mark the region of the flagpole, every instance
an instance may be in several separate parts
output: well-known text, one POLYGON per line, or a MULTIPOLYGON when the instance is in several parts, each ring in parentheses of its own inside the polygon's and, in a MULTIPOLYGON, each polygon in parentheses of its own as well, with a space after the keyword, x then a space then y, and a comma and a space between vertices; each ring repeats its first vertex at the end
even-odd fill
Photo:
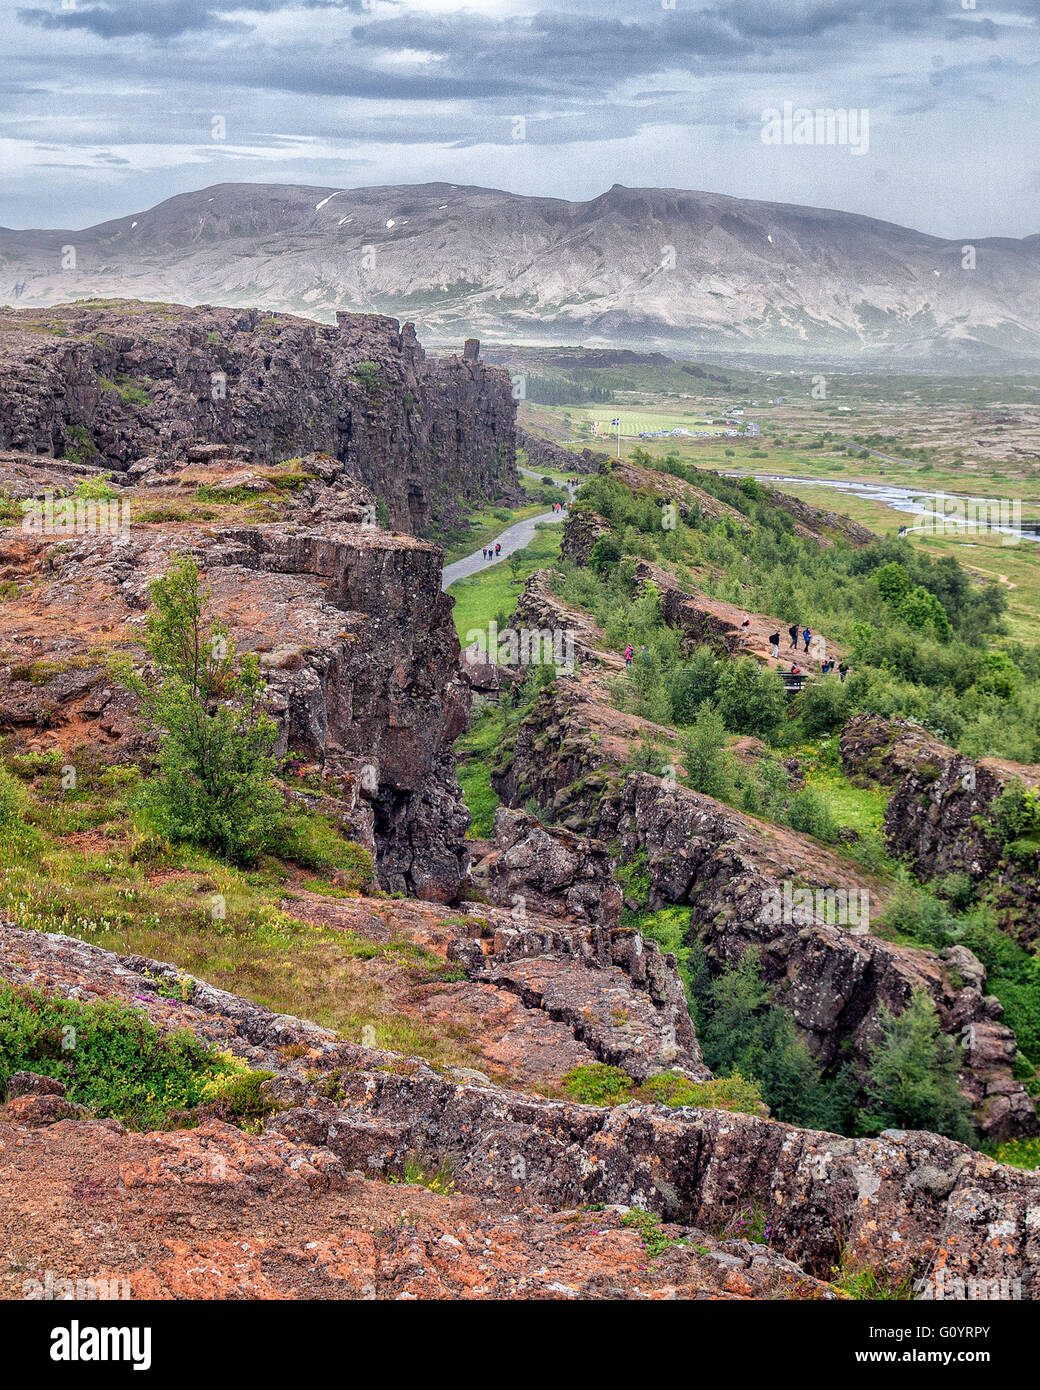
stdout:
POLYGON ((617 419, 617 458, 620 459, 620 448, 621 426, 621 418, 620 415, 617 419))

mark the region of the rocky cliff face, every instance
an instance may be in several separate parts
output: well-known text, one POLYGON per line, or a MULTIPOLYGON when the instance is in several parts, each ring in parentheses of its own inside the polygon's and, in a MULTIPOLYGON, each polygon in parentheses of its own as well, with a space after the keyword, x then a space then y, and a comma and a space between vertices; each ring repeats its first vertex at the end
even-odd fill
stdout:
POLYGON ((25 1216, 48 1193, 88 1182, 105 1236, 92 1246, 90 1272, 127 1279, 131 1296, 299 1296, 830 1297, 833 1268, 863 1265, 921 1281, 924 1297, 936 1268, 946 1278, 1006 1281, 1005 1298, 1035 1299, 1040 1291, 1040 1175, 1010 1168, 937 1135, 891 1131, 876 1139, 847 1139, 740 1114, 639 1104, 600 1108, 527 1096, 338 1039, 331 1031, 218 990, 159 961, 120 957, 84 943, 0 927, 0 976, 64 996, 130 1000, 161 1028, 184 1027, 274 1074, 263 1090, 275 1108, 256 1135, 215 1120, 171 1133, 133 1134, 112 1120, 95 1121, 30 1083, 0 1111, 0 1167, 10 1200, 0 1214, 5 1243, 19 1250, 20 1271, 0 1273, 5 1287, 42 1267, 83 1268, 81 1215, 60 1202, 43 1222, 25 1216), (686 1241, 653 1261, 619 1218, 631 1208, 661 1216, 665 1240, 686 1241), (444 1164, 452 1173, 452 1196, 385 1184, 419 1158, 428 1167, 444 1164), (726 1235, 735 1217, 753 1207, 769 1218, 769 1243, 752 1244, 726 1235), (184 1003, 163 995, 162 984, 175 975, 184 1003), (405 1193, 413 1221, 398 1220, 405 1193))
POLYGON ((526 452, 528 466, 535 470, 544 468, 576 475, 596 473, 610 457, 601 451, 592 450, 586 447, 579 450, 565 448, 544 437, 533 434, 520 427, 517 440, 518 446, 526 452))
POLYGON ((326 453, 382 500, 395 527, 417 533, 458 519, 460 502, 511 496, 519 484, 515 469, 515 404, 507 372, 481 364, 475 352, 438 361, 427 358, 410 325, 374 315, 341 314, 336 328, 252 309, 186 308, 117 301, 58 306, 44 315, 4 311, 0 321, 0 447, 125 471, 144 455, 173 456, 193 444, 233 441, 267 464, 315 450, 326 453))
MULTIPOLYGON (((1017 1045, 996 998, 985 994, 985 972, 973 956, 966 976, 961 963, 921 949, 901 947, 870 934, 870 918, 879 916, 883 902, 877 887, 816 842, 780 827, 767 827, 714 800, 625 766, 635 739, 621 739, 623 716, 602 714, 579 678, 560 679, 542 695, 518 728, 513 748, 502 753, 492 780, 503 798, 515 805, 534 799, 554 820, 614 847, 625 861, 644 855, 650 882, 650 908, 678 904, 692 907, 691 933, 705 945, 715 966, 734 965, 750 946, 759 950, 764 973, 822 1064, 834 1063, 843 1049, 862 1062, 879 1039, 878 1017, 882 1007, 900 1013, 916 987, 926 989, 935 1000, 944 1029, 959 1041, 962 1060, 961 1084, 981 1132, 994 1138, 1036 1133, 1036 1114, 1024 1086, 1012 1076, 1017 1045), (796 903, 795 890, 809 895, 796 903)), ((643 737, 653 736, 653 726, 644 726, 643 737)))
POLYGON ((961 1089, 972 1102, 975 1122, 982 1134, 996 1139, 1038 1132, 1035 1111, 1026 1090, 1014 1077, 1015 1035, 1000 1021, 1004 1010, 996 998, 984 995, 985 971, 972 955, 970 977, 965 979, 956 962, 926 950, 896 946, 869 933, 871 886, 803 837, 775 830, 768 833, 729 808, 681 787, 669 788, 646 773, 632 773, 617 792, 612 787, 601 802, 593 833, 607 840, 618 835, 626 857, 645 851, 651 882, 651 907, 683 902, 693 907, 692 929, 715 961, 734 965, 750 946, 759 949, 764 974, 822 1062, 834 1064, 843 1048, 864 1062, 880 1038, 879 1010, 902 1013, 915 989, 925 989, 935 1001, 944 1030, 957 1039, 961 1049, 961 1089))
POLYGON ((451 744, 465 726, 470 695, 458 669, 458 645, 447 599, 440 591, 440 551, 428 543, 347 522, 317 530, 288 525, 168 529, 141 525, 120 536, 92 535, 67 540, 0 529, 0 573, 19 589, 4 605, 6 631, 0 663, 0 725, 16 747, 93 745, 111 758, 146 753, 134 722, 132 697, 114 686, 104 664, 108 651, 138 651, 135 639, 147 605, 147 583, 166 569, 172 552, 191 550, 211 591, 210 610, 226 621, 240 650, 258 652, 281 731, 280 751, 317 766, 334 810, 350 833, 377 852, 380 876, 387 888, 440 899, 454 898, 466 870, 464 834, 468 819, 455 776, 451 744))
POLYGON ((1016 779, 1029 788, 1040 786, 1040 769, 990 758, 974 760, 956 752, 910 722, 860 714, 847 725, 840 736, 843 764, 850 775, 896 786, 886 810, 884 825, 886 840, 894 853, 908 858, 921 878, 932 878, 955 872, 966 873, 974 882, 990 884, 1004 925, 1029 943, 1040 934, 1036 913, 1040 903, 1040 853, 1026 836, 1020 847, 1002 845, 994 823, 994 803, 1016 779))

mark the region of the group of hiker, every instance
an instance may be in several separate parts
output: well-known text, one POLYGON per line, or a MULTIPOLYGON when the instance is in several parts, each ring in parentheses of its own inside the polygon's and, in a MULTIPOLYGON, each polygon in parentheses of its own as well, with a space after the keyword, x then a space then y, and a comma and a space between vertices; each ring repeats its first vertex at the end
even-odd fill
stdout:
POLYGON ((484 547, 482 554, 485 560, 492 560, 498 557, 501 551, 501 546, 500 542, 495 542, 493 546, 484 547))
POLYGON ((560 502, 557 502, 552 504, 552 511, 555 513, 562 513, 568 509, 568 504, 560 502))
MULTIPOLYGON (((790 644, 789 649, 798 654, 802 649, 806 654, 810 653, 814 634, 811 628, 807 626, 801 628, 795 623, 789 627, 790 644), (801 640, 803 648, 798 647, 801 640)), ((844 661, 838 662, 832 657, 821 661, 820 674, 826 676, 836 671, 843 683, 851 669, 844 661)), ((771 657, 775 660, 780 660, 781 635, 778 630, 769 636, 771 657)), ((631 643, 625 647, 623 655, 626 667, 631 667, 634 657, 635 649, 631 643)), ((805 672, 796 659, 790 667, 789 675, 798 678, 804 678, 805 672)), ((742 632, 751 628, 751 615, 744 614, 740 625, 742 632)), ((642 648, 644 660, 648 660, 648 651, 646 645, 642 648)))
MULTIPOLYGON (((803 645, 802 649, 808 655, 814 634, 810 627, 799 628, 799 624, 795 623, 788 628, 790 640, 789 649, 799 653, 799 640, 803 645)), ((825 676, 837 670, 841 682, 845 681, 850 669, 844 661, 838 664, 834 658, 828 658, 821 663, 820 672, 825 676)), ((769 636, 770 654, 773 659, 780 660, 781 635, 778 630, 769 636)), ((799 676, 805 674, 796 659, 791 665, 790 675, 799 676)), ((746 614, 741 627, 748 627, 750 621, 746 614)))

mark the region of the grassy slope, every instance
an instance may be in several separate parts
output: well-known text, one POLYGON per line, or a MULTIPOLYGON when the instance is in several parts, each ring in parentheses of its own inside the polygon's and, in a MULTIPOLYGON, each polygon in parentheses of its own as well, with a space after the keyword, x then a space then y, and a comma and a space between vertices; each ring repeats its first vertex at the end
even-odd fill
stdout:
MULTIPOLYGON (((392 938, 385 945, 334 926, 314 926, 293 915, 292 898, 299 885, 321 890, 321 881, 280 860, 267 859, 255 870, 237 869, 198 847, 169 844, 136 828, 131 797, 109 773, 85 765, 78 770, 78 790, 66 793, 55 775, 38 775, 26 785, 24 816, 30 827, 28 835, 0 833, 0 915, 26 928, 68 934, 118 952, 166 960, 227 990, 253 998, 273 1009, 312 1019, 360 1042, 363 1026, 374 1027, 378 1046, 449 1062, 469 1058, 463 1042, 416 1020, 384 1011, 379 970, 404 971, 417 982, 440 978, 445 966, 438 957, 393 933, 391 904, 371 899, 373 914, 386 912, 392 938)), ((329 898, 339 895, 330 882, 329 898)))

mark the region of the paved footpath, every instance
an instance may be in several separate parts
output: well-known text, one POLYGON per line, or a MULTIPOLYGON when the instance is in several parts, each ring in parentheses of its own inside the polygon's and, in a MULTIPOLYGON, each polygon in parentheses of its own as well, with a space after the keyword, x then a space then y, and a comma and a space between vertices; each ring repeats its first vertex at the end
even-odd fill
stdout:
MULTIPOLYGON (((442 590, 447 590, 453 583, 504 561, 513 553, 526 547, 534 537, 536 527, 542 523, 557 523, 566 519, 568 512, 547 511, 511 525, 488 543, 493 548, 496 543, 501 544, 502 550, 493 562, 484 558, 481 550, 442 568, 442 590)), ((528 469, 521 469, 526 475, 536 478, 543 476, 528 469)), ((575 489, 570 488, 572 497, 575 489)))

